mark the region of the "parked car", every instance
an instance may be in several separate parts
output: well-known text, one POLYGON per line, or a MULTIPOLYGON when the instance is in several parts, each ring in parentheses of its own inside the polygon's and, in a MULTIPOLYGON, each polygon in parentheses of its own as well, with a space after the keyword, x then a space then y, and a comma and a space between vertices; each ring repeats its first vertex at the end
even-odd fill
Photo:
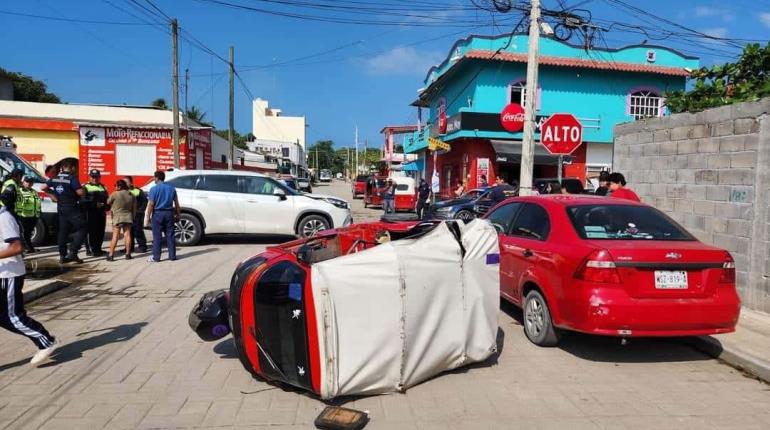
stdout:
POLYGON ((356 199, 359 195, 363 197, 365 193, 366 187, 366 183, 369 177, 368 175, 358 175, 355 179, 352 184, 352 193, 353 199, 356 199))
MULTIPOLYGON (((167 182, 177 188, 182 214, 176 226, 176 240, 179 245, 196 245, 205 234, 282 234, 309 237, 327 229, 346 226, 353 223, 349 203, 333 196, 299 193, 274 179, 261 174, 242 171, 180 170, 167 172, 167 182)), ((152 187, 151 183, 142 188, 147 192, 152 187)))
POLYGON ((494 207, 484 218, 490 221, 500 234, 500 288, 502 298, 524 309, 524 333, 534 344, 550 347, 558 343, 561 329, 593 334, 624 337, 709 335, 734 331, 740 311, 740 303, 735 286, 735 264, 729 252, 700 242, 674 221, 653 207, 640 203, 594 196, 555 195, 511 198, 494 207))
POLYGON ((297 177, 296 180, 297 186, 299 190, 304 192, 311 193, 312 193, 312 186, 310 178, 306 177, 297 177))
POLYGON ((467 222, 477 217, 476 206, 485 205, 487 208, 492 205, 489 196, 490 187, 484 187, 470 190, 458 198, 442 201, 438 201, 430 206, 425 217, 427 219, 438 219, 442 220, 453 219, 459 219, 467 222))
POLYGON ((319 178, 320 182, 331 182, 332 178, 332 174, 330 170, 326 169, 322 169, 319 174, 319 178))
POLYGON ((313 238, 299 240, 270 248, 240 263, 231 279, 230 289, 205 293, 187 318, 192 329, 205 341, 218 340, 232 331, 236 353, 245 369, 253 375, 313 393, 324 400, 345 395, 369 395, 401 391, 443 372, 486 359, 497 351, 499 301, 498 235, 489 223, 478 220, 467 225, 453 222, 427 223, 406 223, 374 222, 324 232, 313 238))

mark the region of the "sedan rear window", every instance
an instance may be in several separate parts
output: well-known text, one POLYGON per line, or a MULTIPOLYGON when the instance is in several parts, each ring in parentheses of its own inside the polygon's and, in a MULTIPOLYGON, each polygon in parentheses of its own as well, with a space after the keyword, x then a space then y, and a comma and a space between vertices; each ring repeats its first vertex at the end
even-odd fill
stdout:
POLYGON ((660 211, 649 206, 623 205, 604 205, 600 204, 575 206, 567 208, 568 214, 579 236, 584 239, 597 240, 666 240, 677 241, 694 239, 687 231, 660 211))
POLYGON ((364 175, 358 175, 356 178, 356 182, 363 182, 367 180, 368 178, 368 176, 364 175))

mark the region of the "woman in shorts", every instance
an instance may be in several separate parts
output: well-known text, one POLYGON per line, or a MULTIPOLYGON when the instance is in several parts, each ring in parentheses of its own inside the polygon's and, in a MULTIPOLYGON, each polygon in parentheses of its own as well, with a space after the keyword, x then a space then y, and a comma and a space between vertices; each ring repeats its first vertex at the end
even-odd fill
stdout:
POLYGON ((124 238, 126 251, 125 258, 128 260, 132 259, 131 252, 131 244, 132 240, 131 233, 131 229, 136 209, 136 199, 128 190, 127 184, 123 179, 116 181, 116 191, 109 196, 107 203, 111 210, 113 228, 112 235, 107 261, 114 261, 114 253, 121 235, 122 234, 124 238))

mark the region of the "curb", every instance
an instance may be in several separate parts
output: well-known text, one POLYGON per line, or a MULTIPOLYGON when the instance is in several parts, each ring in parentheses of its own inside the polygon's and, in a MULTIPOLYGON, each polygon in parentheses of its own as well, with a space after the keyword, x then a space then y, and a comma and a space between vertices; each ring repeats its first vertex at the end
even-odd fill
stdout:
POLYGON ((770 362, 763 359, 744 352, 739 349, 724 345, 719 340, 709 336, 700 336, 689 339, 688 343, 696 350, 721 361, 740 371, 746 372, 766 383, 770 383, 770 362))
POLYGON ((24 303, 29 303, 54 292, 69 286, 70 283, 57 279, 52 279, 42 283, 27 291, 23 292, 24 303))

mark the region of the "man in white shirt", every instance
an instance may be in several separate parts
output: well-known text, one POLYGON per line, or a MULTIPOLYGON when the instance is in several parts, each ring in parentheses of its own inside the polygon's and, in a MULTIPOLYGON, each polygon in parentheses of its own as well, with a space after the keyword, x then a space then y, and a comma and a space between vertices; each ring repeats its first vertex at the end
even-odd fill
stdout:
POLYGON ((40 323, 27 316, 24 306, 22 290, 25 277, 25 266, 22 258, 23 244, 17 222, 6 208, 2 207, 0 211, 0 326, 12 332, 26 336, 35 343, 39 350, 31 359, 31 364, 38 365, 47 359, 54 351, 58 345, 56 341, 40 323))

